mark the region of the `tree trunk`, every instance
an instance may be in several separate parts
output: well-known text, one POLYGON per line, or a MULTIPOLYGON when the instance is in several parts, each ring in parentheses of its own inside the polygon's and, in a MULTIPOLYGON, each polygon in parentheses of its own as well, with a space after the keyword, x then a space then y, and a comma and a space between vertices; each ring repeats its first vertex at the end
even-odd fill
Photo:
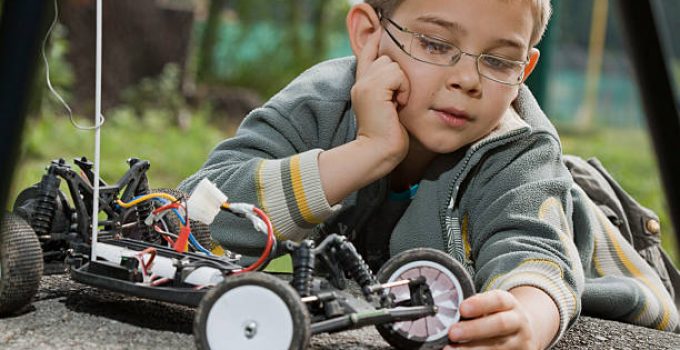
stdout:
MULTIPOLYGON (((174 62, 183 68, 186 59, 193 21, 192 11, 165 8, 158 6, 156 1, 116 0, 103 2, 102 93, 102 106, 104 110, 114 106, 119 100, 121 91, 127 87, 136 84, 141 78, 159 75, 167 63, 174 62)), ((73 107, 80 114, 86 115, 94 113, 95 46, 95 19, 96 3, 91 0, 64 0, 59 2, 60 8, 60 20, 67 29, 70 48, 67 58, 73 67, 75 78, 73 107)))
POLYGON ((201 39, 200 48, 198 54, 197 81, 200 83, 209 82, 214 75, 214 49, 216 44, 219 31, 221 14, 225 6, 229 2, 226 0, 210 0, 210 5, 208 11, 208 15, 201 39))

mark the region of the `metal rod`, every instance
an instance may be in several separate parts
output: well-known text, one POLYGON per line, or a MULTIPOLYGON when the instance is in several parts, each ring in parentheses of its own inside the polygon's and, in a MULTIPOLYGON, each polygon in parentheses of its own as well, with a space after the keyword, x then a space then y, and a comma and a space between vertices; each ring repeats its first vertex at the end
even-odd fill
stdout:
MULTIPOLYGON (((373 292, 384 289, 397 287, 403 285, 407 285, 412 281, 407 279, 408 280, 402 280, 371 286, 369 288, 370 291, 373 292)), ((309 296, 307 297, 300 298, 303 303, 314 302, 319 300, 320 299, 316 296, 309 296)))
POLYGON ((101 88, 102 54, 102 0, 97 0, 96 7, 96 66, 95 99, 95 139, 94 162, 94 188, 92 204, 92 231, 91 254, 91 260, 97 261, 97 245, 99 225, 98 224, 99 200, 99 193, 100 183, 98 180, 100 176, 100 155, 101 133, 101 88))
POLYGON ((374 291, 390 288, 392 288, 404 285, 408 285, 411 281, 410 279, 405 279, 407 280, 402 280, 390 282, 378 285, 372 286, 369 287, 369 288, 371 292, 376 292, 374 291))

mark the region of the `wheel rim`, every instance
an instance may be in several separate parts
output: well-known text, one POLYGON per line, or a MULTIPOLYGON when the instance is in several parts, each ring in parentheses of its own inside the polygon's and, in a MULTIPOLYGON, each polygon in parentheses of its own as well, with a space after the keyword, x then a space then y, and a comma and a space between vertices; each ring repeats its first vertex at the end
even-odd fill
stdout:
POLYGON ((293 320, 290 310, 279 295, 268 289, 257 285, 244 285, 229 290, 217 299, 211 308, 206 323, 206 331, 207 339, 210 349, 268 349, 287 348, 293 338, 293 320))
MULTIPOLYGON (((460 317, 458 310, 463 298, 462 288, 458 280, 452 272, 441 264, 430 261, 415 261, 403 265, 392 274, 387 282, 395 281, 424 276, 432 294, 433 300, 439 311, 435 315, 413 321, 394 322, 392 329, 406 338, 423 342, 427 342, 447 336, 449 326, 459 321, 460 317)), ((395 304, 410 298, 409 286, 403 285, 391 288, 389 292, 395 295, 395 304)))

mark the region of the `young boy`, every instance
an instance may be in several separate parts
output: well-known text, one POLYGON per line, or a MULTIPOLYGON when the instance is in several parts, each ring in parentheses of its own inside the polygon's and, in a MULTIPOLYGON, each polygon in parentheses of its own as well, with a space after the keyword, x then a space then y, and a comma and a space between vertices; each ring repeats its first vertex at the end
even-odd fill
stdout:
MULTIPOLYGON (((206 176, 234 200, 255 203, 270 215, 278 238, 299 240, 315 234, 340 233, 349 236, 374 269, 396 252, 415 247, 433 247, 448 252, 468 267, 480 293, 464 301, 460 311, 465 320, 450 327, 449 338, 457 347, 535 349, 548 347, 556 342, 581 311, 581 295, 587 286, 584 274, 600 281, 612 259, 595 259, 598 227, 606 226, 587 208, 588 203, 563 164, 558 136, 523 83, 531 73, 540 55, 534 47, 544 32, 551 11, 549 0, 370 0, 352 7, 346 21, 354 57, 325 62, 304 73, 262 107, 253 111, 244 121, 235 136, 219 144, 201 170, 180 186, 188 191, 206 176)), ((663 329, 674 329, 679 319, 668 294, 654 274, 641 266, 631 279, 624 270, 613 284, 617 304, 626 306, 611 317, 663 329)), ((218 217, 212 228, 215 240, 240 253, 257 255, 264 242, 248 225, 225 216, 218 217)), ((616 241, 617 253, 630 249, 616 241)), ((609 295, 605 287, 593 295, 609 295)))

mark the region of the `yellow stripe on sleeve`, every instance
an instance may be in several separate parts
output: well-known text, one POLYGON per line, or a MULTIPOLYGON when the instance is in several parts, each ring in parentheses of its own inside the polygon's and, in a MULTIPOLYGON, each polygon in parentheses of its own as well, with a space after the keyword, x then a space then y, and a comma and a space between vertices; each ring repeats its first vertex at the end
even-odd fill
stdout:
POLYGON ((291 158, 290 163, 290 171, 291 181, 296 202, 297 202, 300 212, 305 221, 313 224, 317 224, 323 222, 315 217, 311 211, 309 207, 302 183, 300 164, 300 157, 297 155, 291 158))

